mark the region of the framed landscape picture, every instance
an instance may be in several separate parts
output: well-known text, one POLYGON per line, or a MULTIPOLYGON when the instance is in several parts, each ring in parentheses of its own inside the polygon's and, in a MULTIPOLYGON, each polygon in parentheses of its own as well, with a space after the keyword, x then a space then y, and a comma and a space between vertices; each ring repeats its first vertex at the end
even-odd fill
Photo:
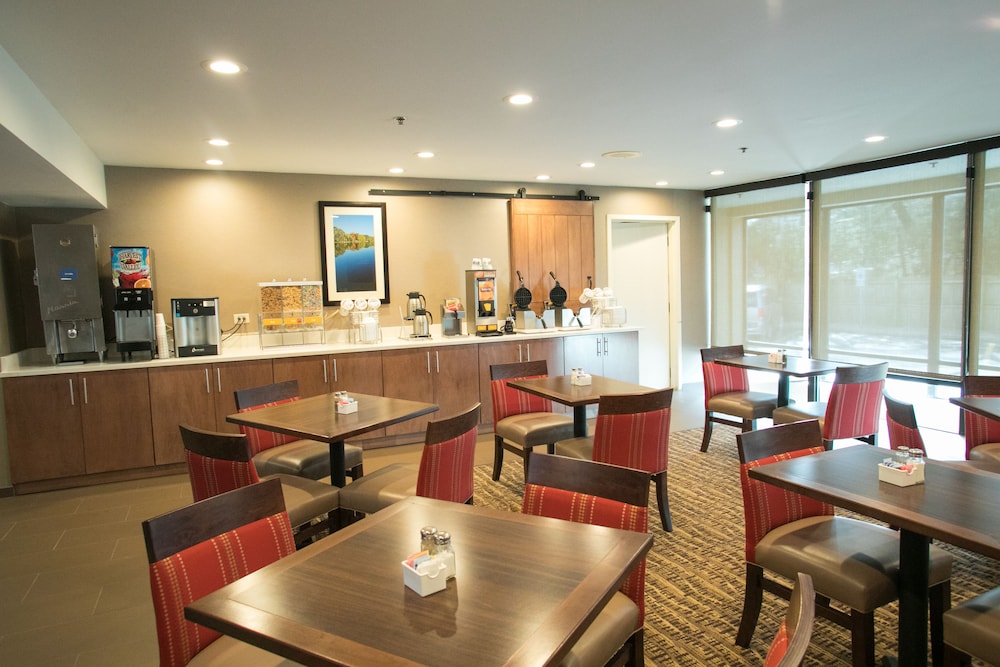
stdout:
POLYGON ((321 234, 321 253, 324 288, 324 306, 338 306, 343 299, 378 299, 383 303, 389 303, 389 292, 385 203, 360 203, 319 201, 319 211, 321 234))

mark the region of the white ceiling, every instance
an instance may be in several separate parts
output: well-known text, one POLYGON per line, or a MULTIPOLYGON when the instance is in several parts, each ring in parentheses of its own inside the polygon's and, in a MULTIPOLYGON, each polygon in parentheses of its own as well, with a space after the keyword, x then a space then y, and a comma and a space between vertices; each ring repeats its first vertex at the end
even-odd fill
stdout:
MULTIPOLYGON (((385 176, 389 167, 404 167, 404 177, 485 180, 523 183, 531 193, 561 189, 534 181, 543 172, 556 184, 649 187, 665 179, 671 188, 700 190, 788 175, 1000 134, 1000 4, 995 0, 605 0, 0 0, 0 44, 105 165, 202 169, 206 158, 219 156, 231 170, 385 176), (240 60, 249 71, 231 79, 207 73, 199 63, 216 56, 240 60), (537 101, 526 109, 507 106, 502 98, 519 90, 531 92, 537 101), (733 130, 717 130, 712 122, 728 115, 745 121, 733 130), (616 150, 641 151, 637 159, 606 159, 600 154, 616 150), (204 141, 218 134, 233 144, 215 150, 204 141), (889 137, 878 145, 862 141, 872 133, 889 137), (437 156, 425 161, 414 154, 426 148, 437 156), (577 166, 586 159, 598 163, 592 170, 577 166)), ((50 174, 28 184, 15 161, 26 159, 0 142, 0 196, 11 188, 68 187, 50 174)))

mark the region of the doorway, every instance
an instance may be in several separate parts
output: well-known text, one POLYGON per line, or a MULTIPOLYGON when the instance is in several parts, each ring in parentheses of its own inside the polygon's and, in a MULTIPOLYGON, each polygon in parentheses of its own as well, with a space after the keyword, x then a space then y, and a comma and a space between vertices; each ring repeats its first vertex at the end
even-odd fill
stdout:
POLYGON ((680 300, 680 266, 679 217, 611 214, 608 218, 608 277, 620 304, 626 307, 628 325, 639 327, 639 384, 657 388, 679 386, 681 325, 680 300))

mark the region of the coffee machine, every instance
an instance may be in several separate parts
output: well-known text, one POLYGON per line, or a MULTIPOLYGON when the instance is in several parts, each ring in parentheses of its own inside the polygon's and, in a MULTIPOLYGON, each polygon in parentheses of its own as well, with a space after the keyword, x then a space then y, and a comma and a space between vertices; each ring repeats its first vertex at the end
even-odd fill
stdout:
POLYGON ((467 292, 466 307, 471 309, 472 318, 467 316, 469 331, 478 336, 492 336, 503 335, 499 328, 496 307, 496 270, 490 269, 473 269, 466 271, 466 288, 467 292))
POLYGON ((175 298, 171 300, 172 307, 176 357, 215 355, 219 354, 220 332, 218 314, 218 297, 212 298, 175 298))
MULTIPOLYGON (((115 296, 114 313, 117 346, 123 361, 137 351, 149 351, 151 359, 156 354, 156 338, 153 301, 152 278, 152 255, 149 247, 111 247, 111 270, 115 296)), ((167 350, 160 350, 161 357, 167 350)))

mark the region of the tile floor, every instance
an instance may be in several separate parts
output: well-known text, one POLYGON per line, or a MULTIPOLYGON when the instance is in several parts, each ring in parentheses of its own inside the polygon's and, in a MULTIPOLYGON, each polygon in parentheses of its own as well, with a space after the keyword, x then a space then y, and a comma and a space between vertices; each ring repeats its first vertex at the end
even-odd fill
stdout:
MULTIPOLYGON (((173 476, 5 498, 0 499, 0 665, 67 667, 157 665, 158 656, 145 553, 140 528, 141 521, 192 501, 186 475, 173 476)), ((675 392, 672 431, 700 427, 703 422, 703 395, 700 383, 675 392)), ((416 461, 421 447, 416 445, 366 452, 365 466, 368 471, 399 460, 416 461)), ((492 434, 480 436, 476 463, 492 462, 492 434)))

